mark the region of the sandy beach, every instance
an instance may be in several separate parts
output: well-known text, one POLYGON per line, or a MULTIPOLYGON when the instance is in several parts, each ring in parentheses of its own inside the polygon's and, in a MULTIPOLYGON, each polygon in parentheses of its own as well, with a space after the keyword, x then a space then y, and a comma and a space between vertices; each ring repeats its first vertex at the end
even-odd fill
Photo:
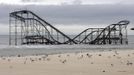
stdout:
POLYGON ((110 50, 112 51, 97 52, 93 52, 75 53, 68 53, 60 54, 46 55, 28 56, 24 56, 18 55, 15 57, 1 57, 0 60, 0 75, 134 75, 134 50, 110 50))

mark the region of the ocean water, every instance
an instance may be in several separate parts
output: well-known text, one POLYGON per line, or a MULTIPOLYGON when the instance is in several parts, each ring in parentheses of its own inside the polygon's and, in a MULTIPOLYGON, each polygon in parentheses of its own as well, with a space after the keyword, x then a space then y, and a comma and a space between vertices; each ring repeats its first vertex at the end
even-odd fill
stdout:
POLYGON ((98 51, 102 51, 106 50, 104 51, 115 50, 115 49, 119 50, 134 49, 134 35, 129 35, 128 38, 128 43, 130 44, 126 45, 30 45, 14 46, 10 46, 8 45, 9 41, 9 37, 6 35, 0 35, 0 56, 10 56, 23 55, 21 56, 30 55, 40 55, 49 54, 64 53, 80 52, 98 51))

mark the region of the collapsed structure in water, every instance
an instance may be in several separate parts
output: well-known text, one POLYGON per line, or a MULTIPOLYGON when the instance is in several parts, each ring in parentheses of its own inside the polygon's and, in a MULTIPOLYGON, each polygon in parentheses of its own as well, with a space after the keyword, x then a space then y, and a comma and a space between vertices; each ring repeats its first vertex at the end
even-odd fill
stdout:
POLYGON ((70 38, 69 36, 65 34, 55 27, 31 11, 27 10, 23 10, 19 11, 11 12, 9 18, 10 16, 9 23, 9 45, 15 45, 22 44, 20 45, 29 44, 39 44, 52 45, 69 44, 92 44, 96 45, 109 44, 128 44, 127 33, 127 26, 129 23, 129 21, 125 20, 119 22, 114 24, 112 24, 104 28, 89 28, 83 31, 79 34, 74 37, 75 38, 70 38))

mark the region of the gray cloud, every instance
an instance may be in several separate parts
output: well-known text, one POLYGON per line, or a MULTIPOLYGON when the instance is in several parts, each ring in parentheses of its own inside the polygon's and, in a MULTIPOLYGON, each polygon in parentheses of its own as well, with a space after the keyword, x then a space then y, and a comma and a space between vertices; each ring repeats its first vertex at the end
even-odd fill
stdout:
POLYGON ((21 2, 39 2, 43 0, 41 0, 21 0, 21 2))
MULTIPOLYGON (((107 26, 112 23, 115 23, 121 20, 127 20, 131 21, 131 25, 130 23, 129 28, 130 29, 130 27, 134 27, 133 25, 134 23, 134 11, 133 9, 134 5, 60 5, 62 6, 56 5, 29 5, 25 6, 21 5, 0 5, 0 11, 1 9, 0 16, 0 25, 4 25, 8 26, 9 18, 9 13, 16 10, 27 9, 31 10, 32 11, 53 25, 67 25, 65 26, 72 25, 85 25, 91 27, 103 27, 107 26)), ((1 28, 0 32, 3 29, 3 32, 5 29, 3 28, 1 28)), ((128 32, 132 34, 134 33, 131 31, 128 32)), ((1 27, 3 27, 4 26, 0 26, 1 27)))
POLYGON ((34 12, 40 16, 44 19, 51 23, 55 25, 56 24, 70 25, 74 24, 79 25, 98 25, 109 24, 117 22, 120 20, 127 19, 131 21, 132 23, 134 20, 134 16, 133 18, 134 12, 133 8, 134 6, 134 5, 65 5, 61 6, 51 5, 44 6, 46 5, 29 5, 25 6, 21 5, 0 5, 0 11, 1 9, 0 16, 0 23, 4 23, 4 24, 8 23, 8 16, 11 11, 23 9, 28 9, 34 12))
POLYGON ((120 0, 116 2, 118 3, 116 4, 134 4, 134 0, 120 0))
POLYGON ((82 3, 82 1, 80 0, 74 0, 72 3, 75 5, 81 5, 82 3))

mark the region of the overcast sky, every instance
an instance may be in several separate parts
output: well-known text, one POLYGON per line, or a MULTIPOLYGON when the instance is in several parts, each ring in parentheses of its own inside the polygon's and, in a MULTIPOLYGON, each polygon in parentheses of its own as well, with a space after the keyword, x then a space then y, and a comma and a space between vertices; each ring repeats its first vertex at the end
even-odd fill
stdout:
POLYGON ((134 32, 134 31, 130 31, 130 28, 133 27, 134 23, 134 0, 0 0, 0 34, 8 34, 8 29, 9 13, 16 10, 26 9, 30 10, 34 12, 53 25, 54 25, 63 31, 67 33, 72 33, 68 31, 75 30, 76 32, 80 32, 88 27, 105 27, 113 23, 116 23, 121 20, 128 20, 131 22, 129 26, 128 25, 129 34, 133 34, 134 32), (76 27, 77 25, 77 29, 76 27))
POLYGON ((94 5, 99 4, 134 4, 134 0, 0 0, 0 3, 11 4, 25 4, 23 3, 28 4, 39 4, 40 5, 41 4, 50 5, 54 5, 69 4, 96 4, 94 5))

